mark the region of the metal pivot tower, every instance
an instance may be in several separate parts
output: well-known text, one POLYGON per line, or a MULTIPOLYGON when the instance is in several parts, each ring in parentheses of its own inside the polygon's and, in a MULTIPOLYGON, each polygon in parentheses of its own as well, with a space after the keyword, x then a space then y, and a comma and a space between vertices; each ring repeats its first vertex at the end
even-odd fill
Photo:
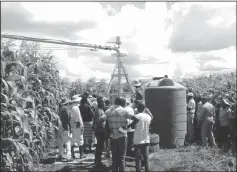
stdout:
POLYGON ((117 44, 118 48, 115 54, 112 54, 112 56, 116 56, 116 63, 112 74, 111 77, 109 84, 106 91, 106 95, 111 95, 109 96, 118 95, 118 96, 125 95, 130 95, 134 94, 134 92, 130 83, 129 84, 128 75, 122 61, 121 62, 121 57, 123 57, 127 55, 125 54, 120 52, 119 47, 120 49, 121 40, 120 42, 120 37, 117 36, 116 38, 116 42, 113 42, 117 44), (110 93, 113 81, 116 77, 118 81, 115 85, 118 92, 113 93, 110 93), (127 84, 129 88, 129 92, 123 92, 123 86, 125 86, 127 84), (126 83, 122 84, 122 80, 124 76, 126 83))

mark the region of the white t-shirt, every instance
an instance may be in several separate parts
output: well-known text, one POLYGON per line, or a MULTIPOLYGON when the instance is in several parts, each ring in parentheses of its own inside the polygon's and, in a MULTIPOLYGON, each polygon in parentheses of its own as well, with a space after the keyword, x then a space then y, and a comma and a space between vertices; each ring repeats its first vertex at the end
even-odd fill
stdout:
POLYGON ((139 121, 136 125, 134 135, 134 143, 135 145, 140 144, 150 143, 149 131, 151 120, 152 119, 151 116, 145 113, 140 113, 136 115, 136 118, 140 119, 139 120, 139 121))
POLYGON ((204 120, 201 118, 201 114, 203 107, 201 100, 197 105, 197 112, 196 112, 198 120, 200 121, 204 120))
POLYGON ((84 126, 83 123, 80 111, 78 107, 79 106, 74 105, 71 109, 71 122, 70 120, 71 124, 71 128, 76 128, 76 123, 79 122, 80 122, 80 128, 84 126))
POLYGON ((188 104, 188 108, 192 109, 190 111, 189 113, 188 111, 188 115, 193 118, 194 118, 195 108, 196 104, 195 106, 195 102, 193 98, 189 100, 188 104))

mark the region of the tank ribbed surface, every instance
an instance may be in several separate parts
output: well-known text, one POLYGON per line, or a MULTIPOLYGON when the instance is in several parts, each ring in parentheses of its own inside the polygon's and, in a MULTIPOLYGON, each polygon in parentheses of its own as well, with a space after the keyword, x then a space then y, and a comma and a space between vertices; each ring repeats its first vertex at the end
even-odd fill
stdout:
POLYGON ((184 144, 185 136, 187 131, 186 100, 186 88, 179 84, 174 82, 174 86, 166 86, 158 87, 159 81, 151 81, 150 87, 146 88, 145 93, 145 99, 146 105, 150 110, 154 117, 151 124, 152 132, 159 134, 160 138, 160 147, 165 148, 173 148, 177 146, 183 146, 184 144))

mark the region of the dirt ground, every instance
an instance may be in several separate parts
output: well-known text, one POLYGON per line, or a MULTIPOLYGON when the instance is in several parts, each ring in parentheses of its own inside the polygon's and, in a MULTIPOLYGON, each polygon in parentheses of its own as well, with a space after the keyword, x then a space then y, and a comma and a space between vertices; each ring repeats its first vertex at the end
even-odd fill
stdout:
MULTIPOLYGON (((223 152, 223 150, 218 148, 211 148, 194 145, 194 146, 183 147, 174 149, 155 149, 154 153, 150 153, 149 156, 150 170, 153 171, 236 171, 236 156, 229 152, 227 153, 223 152)), ((58 172, 62 171, 75 172, 75 171, 86 172, 101 171, 105 172, 110 171, 110 167, 112 163, 111 158, 107 158, 102 155, 102 162, 109 168, 103 169, 95 169, 93 164, 94 160, 94 154, 90 153, 86 154, 86 158, 82 159, 78 158, 79 154, 76 154, 76 160, 69 162, 57 162, 59 161, 53 162, 53 161, 46 163, 40 165, 37 171, 51 171, 58 172)), ((126 157, 126 171, 135 171, 135 161, 130 157, 126 157)))
MULTIPOLYGON (((85 154, 86 156, 86 158, 81 159, 79 158, 79 154, 76 153, 76 159, 72 161, 68 162, 66 162, 52 161, 47 163, 41 164, 40 165, 38 169, 38 171, 53 171, 57 172, 62 171, 74 172, 78 171, 82 172, 105 171, 103 172, 110 171, 110 167, 112 163, 112 159, 110 158, 106 158, 103 154, 102 158, 102 162, 108 167, 105 169, 96 169, 94 166, 94 155, 93 153, 85 154)), ((135 171, 135 162, 133 158, 129 157, 127 157, 126 160, 126 171, 135 171)))

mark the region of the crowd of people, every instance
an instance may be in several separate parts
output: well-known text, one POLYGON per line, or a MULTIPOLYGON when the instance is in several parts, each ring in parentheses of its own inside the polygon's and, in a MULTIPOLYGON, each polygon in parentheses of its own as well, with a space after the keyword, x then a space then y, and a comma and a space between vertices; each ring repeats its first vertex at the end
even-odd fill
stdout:
POLYGON ((187 96, 187 140, 187 144, 197 143, 207 147, 208 144, 211 146, 217 146, 224 149, 224 151, 228 151, 232 149, 232 152, 235 153, 236 149, 236 97, 229 97, 229 95, 223 94, 218 97, 214 99, 213 95, 205 93, 196 95, 192 89, 189 89, 187 96))
POLYGON ((101 160, 103 151, 105 152, 105 156, 110 157, 112 154, 112 165, 111 167, 113 171, 125 171, 125 159, 126 155, 135 156, 136 166, 136 171, 141 171, 142 163, 145 167, 145 171, 149 171, 149 165, 148 158, 150 138, 149 131, 151 121, 153 117, 149 110, 141 100, 135 99, 134 101, 130 99, 129 100, 122 97, 117 97, 112 105, 110 100, 100 96, 90 96, 88 92, 84 92, 81 96, 76 95, 72 97, 72 100, 62 99, 60 110, 60 117, 62 124, 62 135, 59 148, 60 154, 60 158, 69 161, 76 158, 75 155, 75 147, 79 147, 80 158, 84 158, 85 151, 94 152, 95 156, 94 163, 97 168, 104 168, 105 166, 101 160), (66 149, 66 154, 64 151, 64 146, 66 149))
MULTIPOLYGON (((61 103, 60 112, 60 117, 62 124, 62 135, 59 148, 61 158, 68 160, 75 159, 75 147, 79 147, 80 158, 84 158, 84 152, 94 152, 95 156, 94 164, 97 168, 101 168, 105 167, 101 159, 104 150, 105 156, 109 158, 112 153, 112 167, 113 171, 125 171, 125 155, 135 156, 136 171, 141 171, 141 166, 145 166, 145 171, 149 171, 149 165, 148 158, 150 139, 150 124, 153 117, 151 113, 144 103, 142 92, 140 88, 141 84, 135 84, 136 90, 135 98, 129 100, 122 97, 117 97, 112 105, 108 98, 92 95, 85 91, 82 95, 74 95, 71 100, 64 99, 61 103), (64 157, 64 144, 66 149, 66 153, 64 157)), ((205 93, 197 95, 193 89, 187 89, 187 133, 185 141, 186 146, 195 143, 205 146, 217 147, 218 146, 226 151, 232 150, 233 154, 236 150, 236 97, 231 98, 224 93, 217 98, 213 99, 213 95, 205 93)))

